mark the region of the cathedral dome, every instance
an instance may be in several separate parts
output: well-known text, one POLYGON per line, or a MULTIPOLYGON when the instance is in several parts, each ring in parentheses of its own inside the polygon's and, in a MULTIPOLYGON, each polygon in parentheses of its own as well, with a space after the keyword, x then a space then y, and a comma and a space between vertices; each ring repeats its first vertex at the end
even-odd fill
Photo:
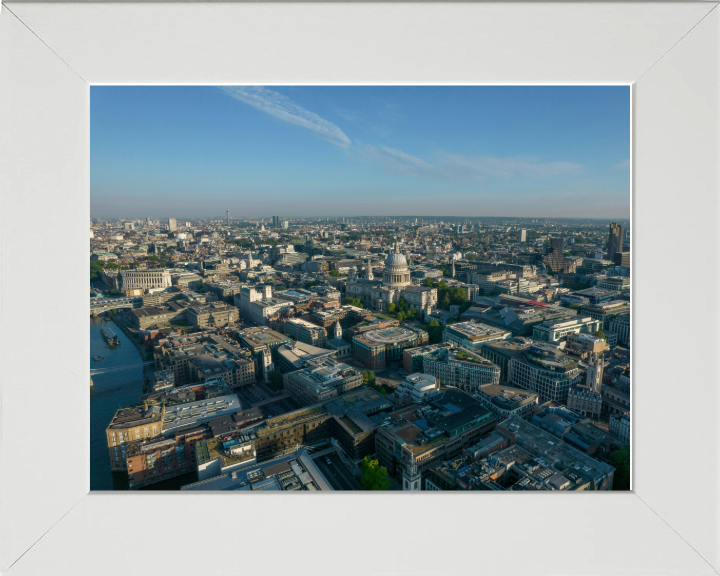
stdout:
POLYGON ((389 254, 385 261, 385 267, 407 267, 407 261, 404 255, 400 253, 394 252, 389 254))

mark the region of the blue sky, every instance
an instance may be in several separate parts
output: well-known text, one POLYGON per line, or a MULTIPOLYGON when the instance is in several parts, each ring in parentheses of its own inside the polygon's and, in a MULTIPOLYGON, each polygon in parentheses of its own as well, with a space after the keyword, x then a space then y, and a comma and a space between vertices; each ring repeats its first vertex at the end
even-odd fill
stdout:
POLYGON ((193 217, 222 216, 227 208, 234 217, 392 215, 436 215, 629 218, 630 205, 630 89, 626 86, 567 87, 401 86, 134 87, 130 86, 95 86, 91 88, 91 214, 98 217, 193 217))

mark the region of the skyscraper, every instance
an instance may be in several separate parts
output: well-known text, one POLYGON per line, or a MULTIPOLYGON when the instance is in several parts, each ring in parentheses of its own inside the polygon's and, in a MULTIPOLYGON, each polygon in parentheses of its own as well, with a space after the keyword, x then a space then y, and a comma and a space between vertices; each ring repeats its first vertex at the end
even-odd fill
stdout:
POLYGON ((622 252, 623 242, 623 227, 616 223, 611 223, 609 228, 608 243, 608 252, 606 258, 607 260, 614 261, 614 255, 618 252, 622 252))
POLYGON ((552 251, 548 257, 546 263, 554 273, 567 272, 568 270, 568 265, 563 255, 564 247, 564 243, 563 238, 551 238, 550 243, 552 251))
POLYGON ((519 233, 518 238, 519 242, 526 242, 526 231, 527 230, 523 229, 519 231, 519 233))
POLYGON ((229 228, 230 224, 230 219, 229 210, 226 210, 227 221, 227 225, 229 228))
POLYGON ((177 228, 176 218, 169 218, 168 221, 168 230, 171 231, 171 232, 176 230, 177 228))

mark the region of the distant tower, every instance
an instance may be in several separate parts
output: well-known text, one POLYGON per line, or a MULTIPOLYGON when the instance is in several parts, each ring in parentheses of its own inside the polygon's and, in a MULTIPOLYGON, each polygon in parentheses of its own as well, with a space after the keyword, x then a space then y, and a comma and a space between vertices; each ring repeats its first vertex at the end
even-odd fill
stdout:
POLYGON ((336 321, 333 326, 333 332, 334 338, 338 339, 342 339, 342 329, 340 325, 339 321, 336 321))
POLYGON ((227 221, 227 225, 229 228, 230 224, 230 215, 229 210, 226 210, 227 221))
POLYGON ((595 393, 599 392, 600 386, 602 382, 604 365, 602 357, 592 352, 588 360, 588 364, 586 382, 586 387, 590 389, 591 392, 595 393))
POLYGON ((455 261, 456 260, 452 259, 451 268, 451 277, 454 278, 455 278, 456 274, 455 265, 455 261))
POLYGON ((367 258, 367 272, 366 279, 369 280, 374 280, 374 276, 372 270, 371 264, 371 260, 367 258))
POLYGON ((622 252, 623 242, 623 227, 616 223, 611 223, 609 228, 608 241, 608 247, 607 260, 614 261, 614 255, 619 252, 622 252))

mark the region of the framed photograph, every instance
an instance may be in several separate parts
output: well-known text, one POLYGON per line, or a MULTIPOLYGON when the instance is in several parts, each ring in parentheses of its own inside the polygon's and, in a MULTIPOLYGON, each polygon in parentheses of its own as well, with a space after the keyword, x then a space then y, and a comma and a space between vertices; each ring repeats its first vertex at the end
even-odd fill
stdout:
POLYGON ((246 571, 431 575, 461 571, 550 574, 718 574, 720 563, 716 335, 717 304, 703 292, 679 287, 676 269, 715 279, 720 151, 720 18, 716 2, 544 4, 444 3, 20 3, 3 3, 0 18, 1 365, 0 570, 9 574, 242 573, 246 571), (350 536, 372 544, 371 550, 350 554, 350 536))

